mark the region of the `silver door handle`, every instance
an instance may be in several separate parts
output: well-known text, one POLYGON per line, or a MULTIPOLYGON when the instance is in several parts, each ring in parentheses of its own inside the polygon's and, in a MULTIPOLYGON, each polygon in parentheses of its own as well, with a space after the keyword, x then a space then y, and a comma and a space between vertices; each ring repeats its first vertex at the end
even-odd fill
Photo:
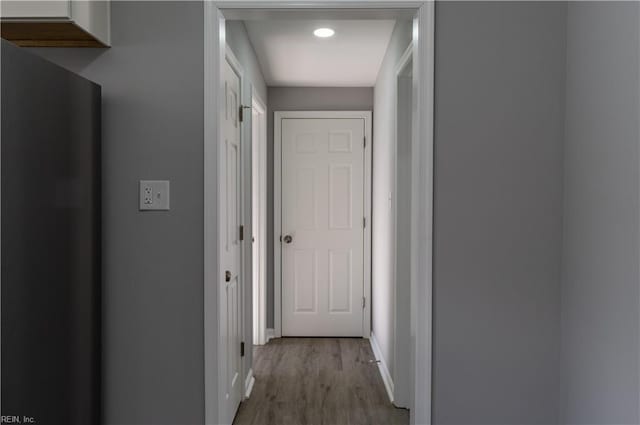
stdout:
POLYGON ((289 244, 291 243, 293 239, 291 235, 285 235, 283 238, 283 240, 285 243, 289 244))

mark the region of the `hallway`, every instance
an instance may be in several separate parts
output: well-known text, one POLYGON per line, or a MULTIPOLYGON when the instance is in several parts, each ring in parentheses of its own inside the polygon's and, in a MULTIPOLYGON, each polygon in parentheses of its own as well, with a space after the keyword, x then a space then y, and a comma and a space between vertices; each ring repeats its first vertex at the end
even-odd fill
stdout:
POLYGON ((374 359, 368 340, 353 338, 282 338, 271 340, 268 344, 256 347, 254 353, 254 373, 256 381, 249 399, 243 402, 234 421, 235 425, 304 424, 409 424, 409 410, 396 408, 390 403, 375 363, 369 361, 374 359))

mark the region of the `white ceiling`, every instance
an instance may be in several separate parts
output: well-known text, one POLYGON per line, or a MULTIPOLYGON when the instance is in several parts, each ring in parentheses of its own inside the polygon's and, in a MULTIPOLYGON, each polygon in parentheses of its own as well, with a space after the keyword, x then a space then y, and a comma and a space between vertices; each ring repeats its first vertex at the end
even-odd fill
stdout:
POLYGON ((349 87, 369 87, 374 85, 395 24, 395 20, 334 20, 328 21, 306 20, 253 20, 245 22, 250 39, 260 63, 265 80, 268 86, 349 87), (335 36, 328 38, 318 38, 313 35, 313 30, 321 27, 328 27, 335 30, 335 36))

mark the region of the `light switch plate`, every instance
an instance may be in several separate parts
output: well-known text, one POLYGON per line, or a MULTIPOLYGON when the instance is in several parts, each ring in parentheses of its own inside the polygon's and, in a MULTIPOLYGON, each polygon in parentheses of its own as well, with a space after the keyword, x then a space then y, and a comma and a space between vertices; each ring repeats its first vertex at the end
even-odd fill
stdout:
POLYGON ((151 180, 141 180, 139 187, 139 208, 141 211, 158 210, 170 210, 170 185, 169 181, 151 180))

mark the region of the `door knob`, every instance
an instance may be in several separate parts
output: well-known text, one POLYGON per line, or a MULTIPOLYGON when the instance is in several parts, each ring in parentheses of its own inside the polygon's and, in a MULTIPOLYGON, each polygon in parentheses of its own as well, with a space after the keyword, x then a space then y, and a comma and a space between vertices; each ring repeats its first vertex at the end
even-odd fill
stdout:
POLYGON ((230 282, 231 278, 231 272, 227 270, 226 272, 225 270, 225 282, 230 282))
POLYGON ((283 237, 283 241, 288 244, 290 244, 291 243, 293 238, 292 237, 291 235, 286 235, 283 237))

